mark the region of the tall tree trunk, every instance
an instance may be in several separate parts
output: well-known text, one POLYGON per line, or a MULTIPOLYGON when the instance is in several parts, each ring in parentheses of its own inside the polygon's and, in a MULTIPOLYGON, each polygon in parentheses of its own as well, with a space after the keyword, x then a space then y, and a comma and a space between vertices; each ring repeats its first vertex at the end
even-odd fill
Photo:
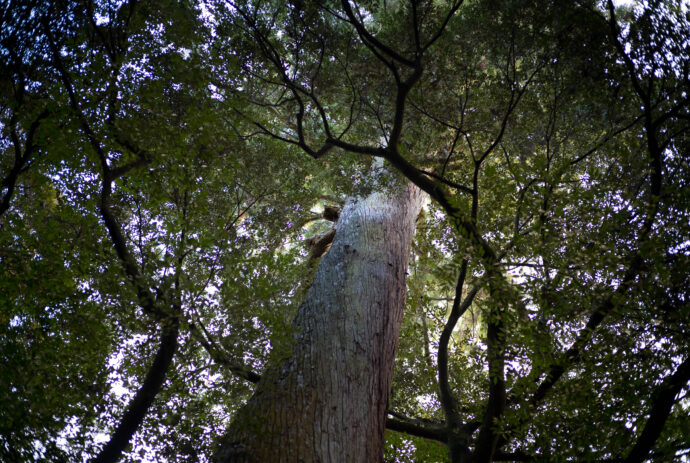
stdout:
POLYGON ((409 184, 349 200, 341 214, 332 248, 322 259, 311 286, 293 322, 297 333, 291 356, 276 365, 268 365, 253 396, 235 419, 215 456, 217 462, 373 462, 382 460, 387 405, 404 305, 406 276, 411 241, 414 234, 415 222, 423 201, 422 192, 409 184))

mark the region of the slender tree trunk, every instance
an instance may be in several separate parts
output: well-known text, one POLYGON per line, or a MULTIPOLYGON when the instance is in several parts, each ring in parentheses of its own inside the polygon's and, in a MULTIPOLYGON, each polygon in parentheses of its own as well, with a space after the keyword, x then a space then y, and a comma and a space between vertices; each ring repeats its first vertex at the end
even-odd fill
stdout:
POLYGON ((423 195, 415 186, 390 188, 348 201, 341 214, 332 248, 322 259, 310 289, 295 318, 296 338, 290 357, 267 367, 254 395, 240 412, 224 438, 215 458, 219 462, 373 462, 382 460, 386 413, 405 298, 405 284, 410 246, 423 195))

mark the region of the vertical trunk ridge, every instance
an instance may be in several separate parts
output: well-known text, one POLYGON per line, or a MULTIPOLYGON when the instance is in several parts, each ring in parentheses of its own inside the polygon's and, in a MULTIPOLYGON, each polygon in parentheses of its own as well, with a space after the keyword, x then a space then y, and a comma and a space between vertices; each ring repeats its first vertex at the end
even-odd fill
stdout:
POLYGON ((215 457, 217 462, 370 462, 382 460, 386 412, 405 299, 405 284, 410 246, 414 234, 415 222, 423 202, 423 193, 411 184, 351 199, 341 213, 332 247, 322 259, 311 286, 294 321, 296 333, 291 356, 278 364, 268 366, 253 396, 234 420, 215 457))

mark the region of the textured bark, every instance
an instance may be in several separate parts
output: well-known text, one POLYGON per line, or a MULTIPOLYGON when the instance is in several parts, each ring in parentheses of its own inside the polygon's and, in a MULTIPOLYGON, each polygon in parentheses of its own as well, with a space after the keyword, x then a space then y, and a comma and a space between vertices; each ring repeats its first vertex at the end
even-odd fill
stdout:
POLYGON ((422 205, 422 194, 417 187, 388 188, 389 194, 377 192, 350 200, 341 213, 332 247, 322 259, 306 297, 293 323, 297 333, 291 356, 266 369, 254 395, 235 419, 215 456, 217 462, 373 462, 382 460, 387 407, 405 298, 405 284, 410 244, 414 234, 415 221, 422 205))

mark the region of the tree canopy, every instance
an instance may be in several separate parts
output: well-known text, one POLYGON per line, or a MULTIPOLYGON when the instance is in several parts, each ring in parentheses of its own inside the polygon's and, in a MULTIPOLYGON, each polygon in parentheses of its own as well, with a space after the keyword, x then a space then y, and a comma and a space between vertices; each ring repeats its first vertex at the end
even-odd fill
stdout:
POLYGON ((376 159, 427 195, 412 242, 405 303, 389 403, 384 461, 685 461, 690 450, 690 94, 690 11, 682 0, 651 0, 616 6, 613 1, 413 0, 347 1, 10 0, 0 7, 0 461, 210 461, 225 429, 251 395, 265 367, 289 355, 294 339, 294 319, 348 197, 382 187, 367 176, 376 159))

